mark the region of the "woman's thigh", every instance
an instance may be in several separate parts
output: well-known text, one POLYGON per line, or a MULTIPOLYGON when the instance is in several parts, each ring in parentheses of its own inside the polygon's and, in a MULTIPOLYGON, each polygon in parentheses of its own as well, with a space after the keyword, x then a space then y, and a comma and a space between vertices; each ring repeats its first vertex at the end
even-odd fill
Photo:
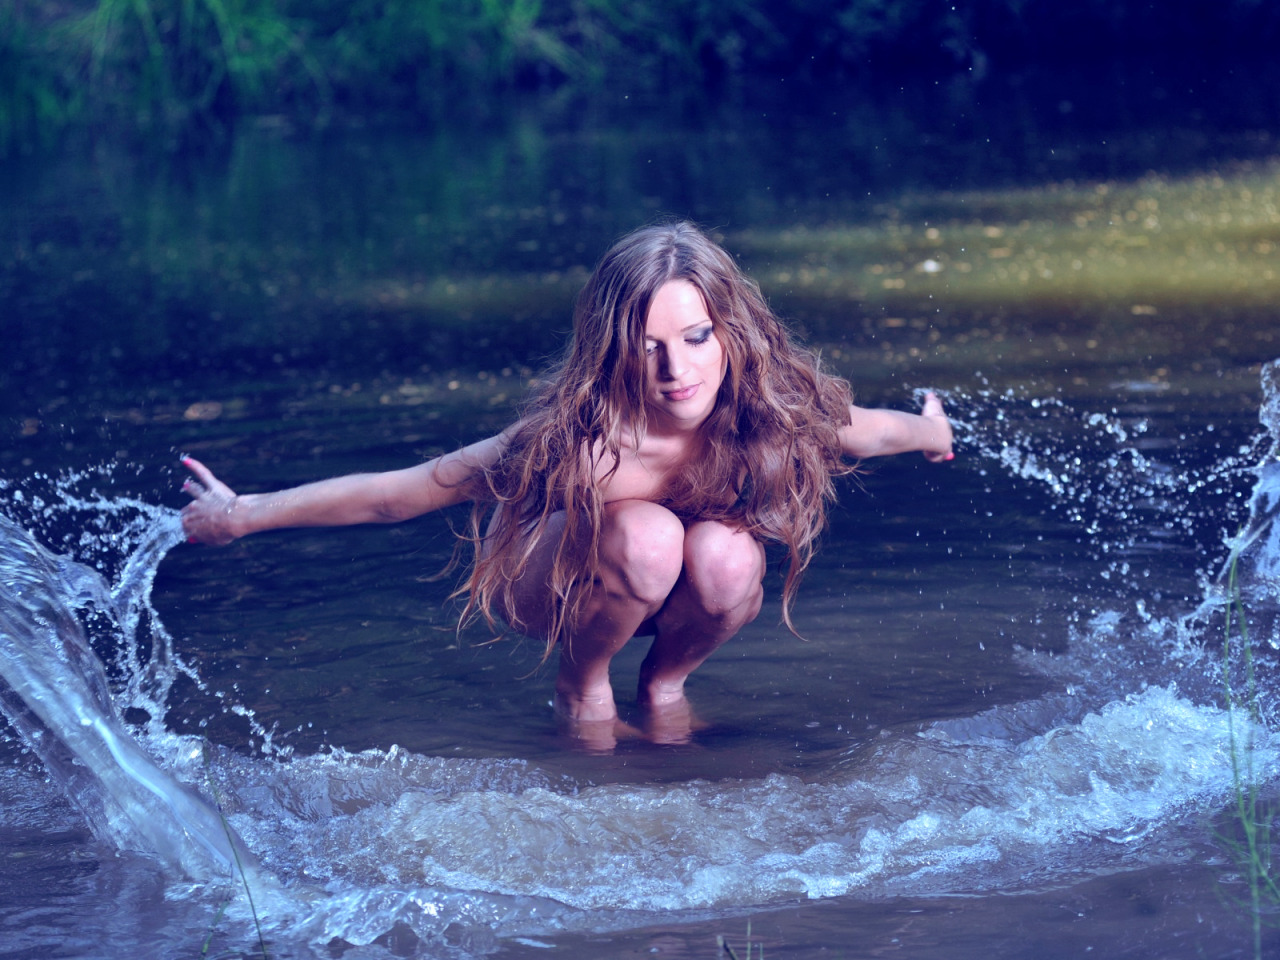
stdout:
POLYGON ((762 582, 766 568, 765 552, 762 544, 748 532, 723 522, 705 521, 689 525, 684 542, 684 579, 681 585, 688 589, 694 601, 712 616, 740 613, 750 608, 745 620, 753 619, 759 609, 763 593, 762 582))
MULTIPOLYGON (((588 618, 607 605, 626 606, 647 611, 635 632, 639 636, 653 631, 648 621, 657 613, 678 581, 684 562, 684 527, 673 513, 660 505, 640 500, 622 500, 606 504, 599 548, 599 564, 588 584, 583 585, 591 594, 583 599, 580 617, 588 618)), ((521 576, 510 584, 513 610, 498 610, 513 628, 538 639, 546 639, 551 612, 548 608, 549 586, 565 524, 564 513, 553 514, 543 536, 534 543, 521 576)))

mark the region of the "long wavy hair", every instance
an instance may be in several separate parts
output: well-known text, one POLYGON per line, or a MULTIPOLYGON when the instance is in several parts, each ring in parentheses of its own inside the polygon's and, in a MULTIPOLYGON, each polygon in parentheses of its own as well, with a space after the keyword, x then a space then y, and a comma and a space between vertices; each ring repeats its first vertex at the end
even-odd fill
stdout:
POLYGON ((674 481, 661 502, 684 521, 713 520, 729 523, 788 550, 781 612, 792 632, 791 603, 826 520, 826 503, 834 494, 833 477, 854 469, 842 459, 838 428, 849 421, 850 389, 844 381, 821 372, 816 354, 797 344, 729 254, 690 223, 677 222, 641 228, 622 239, 602 259, 576 300, 572 340, 562 360, 530 398, 499 462, 472 481, 468 494, 476 501, 469 528, 477 553, 465 590, 469 595, 463 620, 479 612, 493 626, 498 611, 519 631, 513 586, 527 570, 533 551, 548 537, 558 536, 545 594, 546 656, 577 619, 598 565, 604 502, 599 480, 619 468, 623 430, 633 431, 638 444, 646 431, 646 319, 653 296, 668 281, 687 280, 699 290, 726 358, 726 373, 712 411, 700 428, 704 448, 674 481))

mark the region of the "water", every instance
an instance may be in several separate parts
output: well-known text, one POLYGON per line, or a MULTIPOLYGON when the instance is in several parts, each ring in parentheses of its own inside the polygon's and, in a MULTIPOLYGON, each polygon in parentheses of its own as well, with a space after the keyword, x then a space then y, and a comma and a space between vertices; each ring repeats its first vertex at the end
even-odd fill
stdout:
MULTIPOLYGON (((77 163, 14 183, 1 290, 23 318, 3 397, 10 440, 0 451, 5 739, 0 745, 0 944, 14 957, 260 956, 258 921, 272 957, 717 956, 716 936, 778 956, 1249 956, 1242 873, 1230 854, 1231 744, 1249 745, 1262 790, 1275 794, 1276 434, 1275 325, 1276 174, 1259 131, 1214 139, 1238 164, 1199 147, 1161 166, 1150 130, 1117 147, 1082 126, 1035 126, 960 165, 941 116, 904 133, 902 115, 850 109, 839 149, 822 151, 821 125, 793 117, 785 150, 767 119, 694 130, 605 134, 522 125, 510 136, 303 145, 246 136, 226 163, 155 174, 104 148, 98 178, 77 163), (762 616, 696 674, 689 691, 703 726, 685 746, 626 739, 601 755, 557 727, 537 651, 456 629, 447 565, 457 513, 391 528, 280 532, 212 551, 179 542, 179 453, 197 454, 240 490, 266 488, 351 470, 399 466, 499 428, 560 331, 574 285, 607 240, 659 209, 716 222, 773 299, 869 402, 906 406, 928 386, 944 392, 961 438, 958 460, 941 467, 899 457, 846 485, 796 610, 803 641, 779 627, 775 583, 762 616), (1234 544, 1255 647, 1260 725, 1222 708, 1227 561, 1234 544)), ((616 666, 624 718, 642 724, 627 693, 644 648, 635 644, 616 666)))
MULTIPOLYGON (((128 944, 130 954, 164 956, 212 938, 252 953, 256 910, 274 956, 308 956, 333 942, 373 946, 374 955, 477 956, 674 922, 744 931, 751 915, 793 902, 891 903, 1060 891, 1094 878, 1178 868, 1215 847, 1205 826, 1233 797, 1230 719, 1219 703, 1220 592, 1205 582, 1202 609, 1173 617, 1131 571, 1153 527, 1193 536, 1196 521, 1227 522, 1231 505, 1194 503, 1187 491, 1228 488, 1274 451, 1275 435, 1262 433, 1232 456, 1172 476, 1129 445, 1139 428, 1116 415, 1078 414, 1060 400, 952 392, 972 479, 1040 486, 1090 544, 1070 565, 1069 591, 1120 581, 1104 600, 1045 596, 1003 628, 962 624, 973 612, 953 614, 945 642, 948 669, 926 666, 939 652, 898 618, 934 632, 941 619, 924 610, 928 574, 882 587, 890 597, 916 592, 916 603, 885 611, 885 598, 846 598, 833 571, 818 577, 810 640, 798 647, 768 626, 753 628, 694 691, 711 724, 688 748, 625 743, 611 756, 575 755, 536 698, 546 696, 546 677, 521 681, 493 648, 456 650, 457 656, 503 664, 492 684, 517 701, 482 704, 484 716, 520 717, 526 731, 485 739, 463 718, 475 689, 452 692, 425 723, 450 725, 455 750, 351 745, 347 731, 361 720, 335 716, 324 748, 301 750, 250 705, 305 662, 276 670, 266 660, 229 691, 212 688, 236 675, 203 656, 179 655, 156 601, 155 577, 168 553, 205 568, 224 559, 182 546, 173 509, 81 490, 112 478, 79 474, 9 486, 5 506, 37 534, 4 520, 4 707, 22 748, 39 755, 48 779, 19 759, 4 770, 5 829, 21 850, 71 844, 79 859, 97 859, 94 882, 142 888, 128 910, 163 924, 151 947, 128 944), (217 712, 247 725, 251 737, 220 746, 184 726, 206 727, 217 712), (180 678, 196 689, 160 722, 180 678), (876 651, 875 620, 902 649, 876 651), (990 672, 981 689, 947 691, 990 672), (895 697, 907 699, 905 716, 892 716, 895 697)), ((1274 464, 1260 470, 1249 519, 1235 545, 1244 559, 1251 612, 1275 610, 1274 464)), ((19 956, 72 943, 65 921, 32 927, 29 907, 10 906, 8 924, 19 956)), ((1270 733, 1236 716, 1235 740, 1249 738, 1259 783, 1275 781, 1280 757, 1270 733)), ((341 670, 380 684, 377 671, 352 668, 366 659, 349 623, 342 648, 327 654, 341 670)), ((314 717, 347 712, 299 683, 290 712, 314 717)), ((134 933, 111 924, 86 954, 120 952, 134 933)), ((278 635, 326 617, 275 612, 278 635)), ((1280 406, 1271 366, 1262 414, 1272 426, 1280 406)), ((1261 703, 1269 716, 1273 692, 1264 677, 1261 703)), ((72 900, 93 907, 99 892, 72 900)), ((1219 852, 1221 880, 1233 870, 1219 852)))

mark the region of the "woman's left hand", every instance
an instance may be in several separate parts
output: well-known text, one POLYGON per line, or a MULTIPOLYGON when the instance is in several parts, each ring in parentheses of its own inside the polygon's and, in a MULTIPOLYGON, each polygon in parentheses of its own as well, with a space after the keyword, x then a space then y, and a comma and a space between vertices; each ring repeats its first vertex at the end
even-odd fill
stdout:
POLYGON ((952 449, 953 435, 950 423, 945 413, 940 399, 935 393, 930 392, 926 395, 920 416, 932 421, 941 439, 939 443, 926 450, 923 455, 931 462, 938 463, 953 460, 955 455, 952 449))

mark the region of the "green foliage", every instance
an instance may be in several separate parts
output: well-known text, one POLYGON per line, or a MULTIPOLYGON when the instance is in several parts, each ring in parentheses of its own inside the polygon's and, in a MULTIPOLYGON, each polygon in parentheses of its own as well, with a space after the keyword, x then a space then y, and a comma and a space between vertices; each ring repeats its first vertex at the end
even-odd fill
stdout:
POLYGON ((103 0, 79 24, 88 54, 87 74, 98 108, 128 116, 141 128, 181 129, 276 107, 281 92, 298 71, 312 78, 324 96, 323 74, 303 47, 297 25, 281 15, 274 0, 103 0))
POLYGON ((718 947, 717 956, 718 960, 750 960, 754 957, 758 960, 764 960, 764 948, 763 943, 758 943, 759 949, 758 954, 753 954, 753 942, 751 932, 751 922, 747 923, 745 938, 745 953, 741 958, 724 935, 717 936, 717 943, 718 947))
POLYGON ((0 157, 46 145, 77 115, 83 100, 64 70, 69 60, 62 48, 65 40, 64 32, 37 23, 21 4, 0 5, 0 157))
POLYGON ((1233 815, 1239 836, 1225 839, 1247 881, 1248 903, 1255 957, 1262 958, 1262 929, 1264 918, 1280 907, 1280 879, 1273 856, 1271 829, 1272 811, 1261 802, 1254 761, 1252 734, 1262 723, 1259 707, 1252 652, 1241 592, 1237 578, 1238 554, 1232 553, 1229 569, 1223 662, 1224 694, 1228 716, 1231 759, 1235 801, 1233 815), (1248 732, 1243 744, 1238 737, 1235 721, 1237 710, 1248 719, 1248 732), (1239 657, 1243 690, 1237 690, 1232 678, 1232 664, 1239 657), (1238 654, 1233 658, 1233 646, 1238 648, 1238 654))
POLYGON ((334 119, 421 118, 482 112, 512 91, 555 91, 575 97, 638 95, 682 99, 715 97, 785 80, 830 85, 907 72, 980 76, 986 69, 1115 56, 1145 56, 1157 52, 1173 64, 1214 44, 1238 57, 1246 48, 1267 54, 1280 32, 1280 7, 1253 0, 1192 0, 1178 18, 1139 0, 1083 0, 1075 5, 1046 0, 546 0, 64 0, 57 5, 12 0, 0 6, 0 154, 37 145, 75 121, 109 122, 180 144, 190 130, 219 130, 246 116, 273 115, 294 126, 321 126, 334 119))
POLYGON ((289 14, 308 22, 307 41, 317 59, 325 64, 331 81, 348 110, 414 110, 479 92, 491 94, 514 85, 525 73, 541 69, 563 79, 583 74, 581 59, 563 40, 541 25, 542 0, 355 0, 351 2, 284 0, 289 14))
MULTIPOLYGON (((252 889, 242 861, 234 834, 224 812, 221 797, 213 777, 211 766, 211 748, 207 742, 203 745, 202 752, 208 786, 213 798, 232 853, 238 878, 242 884, 250 910, 263 960, 269 960, 269 955, 260 919, 253 897, 252 889)), ((209 931, 204 941, 200 955, 201 959, 207 957, 218 924, 224 916, 230 901, 222 903, 216 912, 209 931)))

